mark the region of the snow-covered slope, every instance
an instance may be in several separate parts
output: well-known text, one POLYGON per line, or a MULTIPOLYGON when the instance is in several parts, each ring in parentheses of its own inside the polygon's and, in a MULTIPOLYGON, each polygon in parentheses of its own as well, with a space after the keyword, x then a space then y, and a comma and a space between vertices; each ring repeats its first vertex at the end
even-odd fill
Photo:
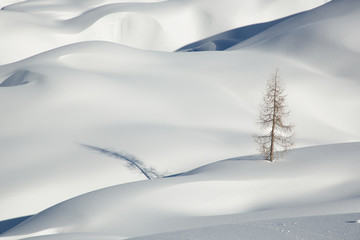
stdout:
POLYGON ((224 1, 210 0, 169 0, 165 1, 153 0, 135 1, 113 0, 91 1, 57 0, 47 1, 27 0, 12 4, 14 1, 0 3, 0 31, 2 35, 0 39, 1 64, 7 63, 25 58, 35 54, 72 43, 93 40, 101 40, 119 43, 134 47, 153 50, 172 51, 177 49, 184 45, 205 37, 237 27, 272 20, 321 5, 325 1, 321 0, 292 1, 278 0, 269 2, 261 0, 228 0, 224 1))
POLYGON ((360 68, 353 69, 352 64, 360 62, 360 33, 355 30, 360 19, 360 2, 356 0, 334 0, 329 3, 312 11, 306 12, 286 21, 280 23, 272 28, 265 31, 250 39, 239 44, 231 49, 247 48, 260 50, 273 51, 303 62, 311 66, 315 66, 319 69, 332 69, 329 74, 348 76, 352 77, 360 74, 360 68))
POLYGON ((288 61, 288 59, 260 53, 246 52, 167 53, 147 52, 102 42, 88 42, 65 47, 0 68, 1 78, 6 84, 23 82, 28 84, 0 88, 2 108, 1 129, 2 176, 1 189, 8 194, 2 200, 1 209, 2 219, 29 215, 75 195, 99 188, 142 178, 137 172, 130 172, 118 161, 84 148, 79 144, 86 144, 130 153, 162 172, 175 173, 217 160, 257 152, 252 136, 257 131, 256 121, 258 105, 264 85, 274 68, 273 61, 282 66, 283 76, 288 82, 289 104, 293 112, 292 116, 296 125, 298 146, 347 141, 356 141, 359 137, 359 113, 353 110, 359 107, 358 94, 360 85, 351 79, 329 76, 310 71, 288 61), (29 197, 37 200, 27 204, 29 197), (301 94, 307 91, 306 100, 301 94), (25 189, 37 189, 29 192, 25 189))
POLYGON ((316 235, 306 235, 300 228, 298 238, 322 239, 329 235, 319 221, 332 226, 340 224, 334 231, 337 235, 347 228, 356 233, 359 208, 359 143, 360 131, 359 34, 356 30, 359 19, 359 2, 352 0, 335 0, 323 5, 325 1, 247 0, 126 1, 118 0, 87 1, 65 0, 44 1, 30 0, 24 1, 6 0, 0 2, 0 164, 0 224, 8 226, 37 213, 25 223, 6 233, 12 240, 27 236, 56 233, 44 239, 117 239, 175 231, 183 231, 151 237, 161 239, 202 235, 230 230, 229 238, 236 235, 236 228, 268 226, 276 238, 278 230, 298 230, 277 227, 283 217, 286 223, 316 221, 319 231, 314 231, 308 226, 304 227, 316 235), (224 159, 254 154, 257 150, 252 137, 258 130, 256 123, 258 107, 266 81, 277 66, 287 84, 288 101, 295 130, 297 147, 301 147, 344 142, 344 144, 294 150, 282 161, 271 165, 254 156, 250 162, 244 158, 219 162, 188 172, 192 169, 224 159), (135 157, 164 175, 177 175, 173 177, 121 185, 146 178, 134 169, 128 169, 125 162, 111 157, 95 149, 103 149, 135 157), (223 42, 235 44, 229 51, 168 52, 218 33, 223 42), (236 41, 227 34, 241 36, 236 41), (323 214, 336 214, 328 217, 318 216, 323 214))
POLYGON ((277 240, 300 239, 314 239, 318 240, 339 239, 358 239, 360 233, 359 228, 359 222, 360 213, 355 214, 350 214, 328 215, 322 216, 281 219, 262 221, 258 221, 243 223, 234 223, 223 225, 212 226, 160 234, 136 238, 130 238, 133 240, 155 240, 170 239, 174 240, 195 239, 203 240, 210 239, 218 239, 235 240, 244 239, 259 240, 272 239, 277 240))
POLYGON ((197 51, 228 50, 242 49, 262 51, 269 51, 289 57, 310 66, 315 66, 319 69, 331 70, 331 74, 337 74, 353 76, 360 74, 360 68, 353 68, 351 64, 360 62, 360 33, 356 30, 360 21, 360 2, 356 0, 334 0, 326 4, 317 8, 270 22, 252 25, 231 30, 202 40, 183 47, 178 50, 183 51, 197 51))
MULTIPOLYGON (((360 164, 357 157, 360 153, 360 143, 343 144, 322 146, 292 150, 284 159, 273 164, 262 160, 257 156, 251 156, 217 162, 174 177, 125 184, 89 193, 67 201, 41 212, 7 233, 3 236, 17 236, 14 238, 53 233, 89 233, 127 237, 131 237, 192 228, 202 228, 216 225, 239 224, 241 229, 250 224, 254 229, 258 225, 250 222, 282 218, 292 218, 302 216, 324 215, 351 212, 360 212, 360 178, 358 171, 360 164)), ((324 217, 324 221, 337 221, 341 225, 337 235, 350 229, 348 240, 359 236, 360 230, 358 225, 350 225, 345 222, 357 221, 360 214, 342 216, 324 217)), ((320 222, 312 221, 317 227, 309 225, 301 226, 307 221, 293 219, 272 221, 273 223, 284 222, 284 226, 277 226, 285 232, 275 232, 284 237, 291 235, 287 231, 286 223, 300 221, 299 229, 306 230, 311 227, 317 230, 319 234, 327 234, 333 236, 328 228, 319 228, 323 223, 320 217, 320 222)), ((275 228, 276 224, 264 223, 259 225, 269 225, 275 228)), ((216 231, 217 227, 210 227, 211 231, 216 231)), ((303 231, 295 233, 302 237, 303 231)), ((288 230, 294 230, 294 226, 290 226, 288 230)), ((194 231, 197 235, 203 230, 194 231)), ((200 239, 207 239, 206 234, 200 239)), ((176 234, 178 240, 182 235, 176 234)))

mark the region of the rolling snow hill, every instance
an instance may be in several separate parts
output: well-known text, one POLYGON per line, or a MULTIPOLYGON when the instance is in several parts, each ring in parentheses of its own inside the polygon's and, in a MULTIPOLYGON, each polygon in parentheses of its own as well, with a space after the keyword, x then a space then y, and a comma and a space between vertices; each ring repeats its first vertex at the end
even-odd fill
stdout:
POLYGON ((78 42, 99 40, 118 43, 133 47, 150 50, 173 51, 187 44, 212 35, 237 27, 272 20, 324 4, 324 0, 311 0, 291 2, 284 0, 275 0, 270 4, 262 0, 228 0, 220 2, 216 0, 146 0, 140 1, 112 0, 90 1, 62 0, 42 1, 33 0, 21 1, 6 1, 0 4, 0 30, 3 34, 0 40, 1 64, 12 62, 58 47, 78 42))
POLYGON ((359 235, 359 149, 360 129, 359 34, 356 30, 360 14, 360 2, 355 0, 311 1, 190 0, 144 1, 109 0, 94 1, 60 0, 49 1, 27 0, 2 0, 0 4, 0 164, 0 231, 10 230, 0 235, 0 239, 19 239, 33 236, 37 239, 123 239, 127 238, 158 239, 236 239, 241 238, 266 239, 323 239, 343 237, 348 240, 357 240, 359 235), (280 68, 282 78, 286 81, 287 97, 296 134, 296 147, 283 160, 271 164, 259 158, 253 136, 259 131, 256 123, 258 108, 266 82, 276 67, 280 68), (127 167, 126 162, 94 150, 102 149, 133 157, 167 177, 146 181, 141 173, 127 167))
MULTIPOLYGON (((349 143, 347 144, 329 145, 292 150, 284 159, 273 164, 253 156, 231 159, 214 163, 177 176, 125 184, 96 191, 66 201, 37 214, 5 234, 3 239, 13 239, 12 234, 16 238, 48 234, 97 233, 95 234, 117 236, 126 238, 187 229, 187 235, 200 235, 199 239, 208 239, 206 234, 198 234, 208 228, 210 232, 231 226, 242 234, 249 234, 249 230, 241 232, 248 225, 255 230, 259 224, 261 231, 267 232, 263 225, 273 227, 267 230, 272 232, 274 239, 284 239, 294 227, 286 227, 288 223, 300 222, 297 230, 292 237, 301 236, 304 232, 309 233, 310 239, 320 239, 316 235, 329 234, 328 228, 311 226, 306 220, 309 220, 318 226, 336 221, 341 226, 337 234, 346 232, 351 240, 360 235, 360 227, 356 222, 360 216, 360 213, 340 216, 340 213, 360 212, 360 178, 358 172, 360 165, 357 157, 360 153, 360 143, 349 143), (329 215, 338 214, 331 217, 294 219, 301 216, 329 215), (272 230, 279 222, 284 224, 276 231, 272 230), (285 217, 289 220, 278 220, 285 217), (276 238, 277 234, 284 238, 276 238), (313 233, 309 232, 314 227, 313 233), (239 229, 233 225, 239 225, 239 229)), ((163 239, 173 239, 168 232, 163 239)), ((185 239, 180 235, 175 233, 176 239, 185 239)), ((219 236, 227 234, 225 229, 219 236)))

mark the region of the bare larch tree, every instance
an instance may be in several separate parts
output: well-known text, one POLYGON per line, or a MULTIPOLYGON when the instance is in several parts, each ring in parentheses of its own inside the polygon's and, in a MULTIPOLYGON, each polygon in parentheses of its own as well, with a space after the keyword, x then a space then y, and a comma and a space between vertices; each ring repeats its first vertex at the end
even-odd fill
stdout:
POLYGON ((278 68, 274 73, 267 83, 266 90, 263 97, 263 101, 260 108, 258 123, 263 130, 266 131, 265 135, 256 136, 255 138, 259 146, 260 153, 265 156, 265 158, 271 162, 282 155, 282 154, 293 147, 293 125, 287 121, 290 113, 286 103, 285 85, 280 76, 278 68))

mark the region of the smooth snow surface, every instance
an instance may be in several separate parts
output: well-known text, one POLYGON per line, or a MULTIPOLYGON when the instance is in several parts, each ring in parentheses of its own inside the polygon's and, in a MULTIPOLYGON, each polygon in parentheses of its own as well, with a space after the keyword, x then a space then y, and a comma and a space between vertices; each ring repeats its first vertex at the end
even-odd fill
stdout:
POLYGON ((319 69, 332 69, 332 74, 351 75, 360 74, 360 68, 352 69, 352 62, 360 62, 360 33, 355 30, 360 19, 360 2, 356 0, 335 0, 323 6, 304 12, 273 21, 237 28, 202 40, 183 47, 178 50, 183 51, 198 51, 221 50, 247 49, 265 51, 269 51, 302 61, 315 66, 319 69))
POLYGON ((1 64, 12 62, 61 46, 84 41, 102 40, 119 43, 134 47, 151 50, 172 51, 199 39, 237 27, 272 20, 324 4, 324 0, 299 0, 290 2, 286 0, 277 0, 269 2, 262 0, 227 0, 223 1, 213 0, 142 0, 138 1, 114 0, 87 1, 67 0, 37 1, 39 0, 16 1, 2 0, 0 4, 0 30, 2 34, 0 40, 1 64))
POLYGON ((0 94, 3 116, 1 120, 1 150, 3 162, 1 188, 5 195, 2 199, 1 219, 6 219, 30 215, 63 200, 91 190, 124 182, 145 179, 135 171, 129 171, 120 161, 84 148, 81 143, 132 154, 149 166, 157 168, 161 172, 171 174, 221 159, 256 153, 256 146, 251 136, 257 132, 256 120, 258 104, 266 81, 273 70, 273 60, 283 67, 283 76, 288 82, 289 103, 297 130, 298 146, 358 140, 360 132, 359 125, 359 83, 353 78, 331 76, 309 70, 284 58, 253 52, 209 52, 198 54, 145 52, 105 42, 86 42, 57 49, 1 68, 3 84, 19 82, 27 84, 0 88, 0 94), (253 66, 259 67, 264 71, 255 71, 253 66), (37 201, 27 201, 28 196, 37 201), (307 92, 305 100, 302 92, 307 92))
POLYGON ((147 239, 260 239, 342 239, 358 240, 360 212, 359 172, 360 136, 360 36, 357 30, 360 19, 360 2, 356 0, 335 0, 328 2, 321 0, 223 0, 133 0, 52 0, 1 0, 0 5, 0 209, 0 239, 17 239, 33 237, 37 239, 119 239, 143 237, 147 239), (297 148, 273 165, 255 154, 258 150, 252 135, 259 133, 256 123, 259 105, 266 82, 277 66, 285 80, 297 148), (137 169, 129 169, 125 160, 110 156, 131 156, 147 168, 169 177, 149 180, 137 169))
POLYGON ((170 239, 174 240, 195 239, 223 239, 230 240, 249 239, 253 240, 274 239, 278 240, 299 239, 315 239, 319 240, 338 239, 358 239, 360 233, 359 226, 347 220, 357 218, 360 214, 343 214, 339 215, 334 215, 310 217, 283 219, 265 221, 259 221, 244 223, 235 223, 224 225, 220 225, 195 229, 174 232, 136 238, 130 238, 133 240, 155 240, 170 239))
MULTIPOLYGON (((227 227, 237 230, 229 234, 234 234, 249 226, 251 230, 242 234, 253 234, 258 225, 261 230, 268 225, 275 240, 279 234, 284 238, 291 235, 290 231, 296 231, 294 236, 309 232, 309 237, 318 234, 336 236, 343 232, 347 232, 347 239, 356 239, 360 233, 359 227, 352 222, 358 218, 360 214, 342 216, 338 214, 348 212, 360 212, 360 178, 358 171, 360 164, 357 157, 360 153, 360 143, 343 144, 322 146, 292 150, 284 159, 273 164, 252 156, 217 162, 173 177, 125 184, 89 193, 61 203, 36 215, 17 227, 5 233, 5 237, 14 235, 22 237, 47 234, 82 233, 91 232, 99 234, 132 237, 192 228, 198 230, 187 230, 185 235, 174 234, 178 240, 187 235, 201 235, 203 240, 208 238, 200 232, 225 231, 227 227), (337 214, 332 216, 300 219, 292 219, 301 216, 324 215, 337 214), (335 231, 325 225, 336 225, 340 229, 335 231), (299 226, 285 227, 295 222, 300 222, 299 226), (270 220, 268 219, 291 218, 290 220, 270 220), (284 226, 279 226, 279 222, 284 222, 284 226), (232 225, 239 225, 239 229, 232 225), (265 220, 261 223, 253 223, 265 220), (310 224, 308 220, 316 225, 310 224)), ((172 239, 168 234, 163 239, 172 239)))

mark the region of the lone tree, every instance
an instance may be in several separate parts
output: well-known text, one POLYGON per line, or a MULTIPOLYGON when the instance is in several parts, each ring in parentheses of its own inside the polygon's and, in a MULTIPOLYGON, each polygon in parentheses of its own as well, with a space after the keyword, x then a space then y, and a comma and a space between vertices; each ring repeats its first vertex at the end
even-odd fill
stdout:
POLYGON ((266 89, 260 109, 258 123, 262 129, 266 131, 265 135, 258 136, 254 137, 259 145, 259 151, 272 163, 276 157, 277 159, 283 153, 292 148, 293 144, 292 135, 293 137, 293 127, 291 123, 288 123, 287 119, 290 113, 286 104, 285 85, 280 76, 278 68, 274 73, 267 83, 266 89), (282 153, 277 152, 282 150, 282 153))

